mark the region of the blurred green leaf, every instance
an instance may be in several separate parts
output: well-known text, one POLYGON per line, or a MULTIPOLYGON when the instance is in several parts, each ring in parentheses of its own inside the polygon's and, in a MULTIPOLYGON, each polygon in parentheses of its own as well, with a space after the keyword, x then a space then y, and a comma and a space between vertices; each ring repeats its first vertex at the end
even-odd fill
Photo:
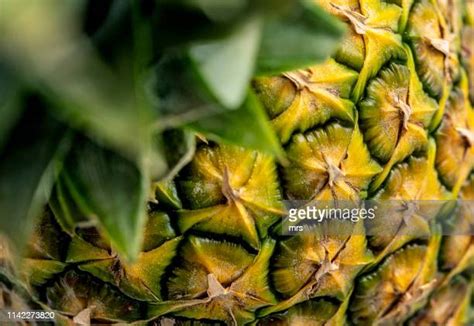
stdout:
POLYGON ((40 100, 34 97, 29 97, 24 103, 27 109, 11 132, 7 142, 0 154, 0 231, 9 237, 19 249, 23 246, 32 226, 32 219, 38 215, 43 205, 47 202, 55 177, 54 172, 61 163, 62 157, 69 144, 67 128, 46 113, 40 100))
POLYGON ((235 144, 240 146, 258 149, 281 157, 281 147, 260 103, 253 93, 247 94, 244 102, 237 110, 227 110, 209 96, 206 89, 197 81, 187 68, 189 63, 185 56, 172 55, 162 58, 157 67, 157 76, 164 81, 157 84, 158 106, 163 117, 158 121, 162 124, 161 128, 185 126, 202 133, 211 139, 235 144), (180 113, 172 114, 173 109, 180 113))
POLYGON ((183 0, 182 3, 198 8, 204 12, 208 17, 215 21, 221 22, 229 20, 241 13, 246 8, 248 4, 248 0, 228 0, 224 1, 220 0, 183 0))
POLYGON ((21 86, 19 82, 8 68, 4 65, 0 63, 0 151, 7 140, 9 132, 11 131, 15 124, 21 116, 23 109, 21 105, 21 86))
POLYGON ((242 105, 239 109, 231 111, 225 111, 194 122, 187 126, 194 130, 203 133, 206 137, 219 142, 225 142, 262 151, 276 156, 283 160, 283 151, 270 123, 262 106, 256 96, 252 91, 248 91, 247 97, 242 105))
POLYGON ((48 97, 51 107, 57 115, 76 128, 84 130, 88 135, 99 139, 115 150, 135 161, 137 165, 150 164, 150 169, 156 175, 162 174, 166 166, 159 159, 160 155, 152 152, 156 147, 152 144, 154 116, 153 111, 149 106, 144 104, 143 94, 138 94, 137 89, 143 86, 143 79, 139 72, 132 70, 133 75, 114 72, 101 61, 90 41, 80 31, 77 14, 79 2, 74 2, 55 0, 33 0, 28 2, 11 0, 3 0, 0 15, 0 56, 6 60, 26 82, 48 97))
POLYGON ((75 142, 70 154, 67 158, 63 172, 64 179, 73 198, 85 215, 100 222, 100 227, 118 253, 128 260, 133 261, 137 256, 141 248, 142 232, 146 217, 145 209, 150 181, 145 171, 138 170, 136 165, 121 156, 86 139, 82 139, 75 142))
POLYGON ((49 205, 54 215, 56 220, 60 225, 65 232, 72 236, 75 232, 75 229, 79 222, 86 221, 84 216, 80 210, 75 203, 64 181, 64 177, 59 176, 57 179, 49 200, 49 205))
POLYGON ((224 107, 235 109, 241 105, 254 70, 254 65, 259 46, 262 18, 255 16, 248 19, 238 26, 235 29, 231 34, 224 38, 195 44, 190 47, 189 54, 195 69, 199 76, 210 92, 224 107))
POLYGON ((339 44, 345 30, 340 22, 335 18, 329 15, 312 1, 306 0, 300 0, 296 1, 287 1, 287 9, 282 15, 271 17, 267 20, 264 29, 260 50, 257 61, 257 74, 274 74, 285 71, 302 68, 326 59, 336 48, 339 44))
POLYGON ((191 161, 195 152, 196 142, 196 138, 195 133, 189 130, 179 129, 171 129, 163 132, 162 136, 163 138, 163 152, 167 161, 169 169, 164 179, 170 180, 187 164, 191 161))
POLYGON ((159 116, 157 128, 162 130, 167 128, 176 127, 205 116, 214 111, 218 112, 221 108, 217 107, 213 102, 212 97, 203 86, 192 71, 190 58, 181 52, 169 52, 160 59, 155 67, 155 79, 150 93, 155 94, 159 116))

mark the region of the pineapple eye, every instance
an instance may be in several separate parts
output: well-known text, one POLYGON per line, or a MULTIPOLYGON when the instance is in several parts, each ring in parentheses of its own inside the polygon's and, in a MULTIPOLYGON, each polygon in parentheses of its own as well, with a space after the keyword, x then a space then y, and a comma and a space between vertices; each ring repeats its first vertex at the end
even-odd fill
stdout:
POLYGON ((235 325, 243 325, 253 320, 255 311, 262 307, 276 304, 275 298, 269 289, 267 276, 269 265, 269 260, 275 245, 274 240, 265 240, 257 256, 251 254, 239 244, 190 236, 187 242, 183 245, 180 255, 181 260, 172 272, 172 276, 167 283, 167 290, 170 301, 161 303, 153 303, 148 306, 148 313, 150 317, 159 316, 168 312, 175 312, 180 316, 196 320, 209 319, 216 320, 235 325))
POLYGON ((229 236, 235 238, 240 238, 254 248, 259 248, 262 239, 266 236, 268 227, 275 222, 284 212, 277 181, 276 166, 272 158, 263 154, 229 145, 222 145, 213 147, 203 146, 196 154, 188 169, 177 182, 188 202, 185 209, 179 211, 178 225, 182 233, 191 230, 229 236))
POLYGON ((371 154, 385 164, 383 173, 379 175, 371 187, 372 191, 377 189, 387 177, 393 166, 415 152, 426 148, 428 141, 428 128, 433 116, 438 110, 437 103, 424 92, 421 84, 416 74, 415 67, 410 50, 406 48, 408 60, 406 66, 393 63, 379 73, 378 77, 369 82, 365 96, 359 104, 360 120, 360 125, 371 154))
POLYGON ((46 298, 49 306, 57 311, 61 312, 68 316, 74 317, 85 311, 90 314, 90 319, 97 320, 112 321, 116 320, 133 321, 140 317, 141 313, 141 309, 144 309, 144 304, 133 300, 125 296, 118 290, 109 284, 103 283, 86 274, 69 271, 58 278, 46 291, 46 298))
POLYGON ((271 277, 275 288, 286 300, 273 307, 264 308, 261 313, 266 315, 287 309, 293 305, 315 297, 329 296, 341 299, 347 296, 350 290, 352 280, 362 268, 373 260, 372 253, 367 249, 363 223, 347 224, 331 221, 327 221, 321 224, 316 225, 306 232, 281 240, 274 253, 271 277))
POLYGON ((368 146, 373 156, 386 163, 392 159, 392 164, 396 163, 392 157, 394 156, 401 161, 422 145, 427 145, 427 134, 425 130, 429 125, 431 118, 438 108, 436 102, 424 93, 414 71, 410 71, 408 67, 397 64, 392 64, 379 73, 379 77, 373 80, 368 84, 367 95, 359 104, 360 124, 368 146), (411 143, 408 147, 406 143, 411 143))
POLYGON ((449 194, 439 181, 437 172, 434 168, 434 153, 430 152, 429 158, 416 158, 412 157, 405 163, 398 164, 391 172, 383 188, 372 198, 381 203, 377 217, 367 227, 367 231, 370 236, 369 243, 376 251, 385 253, 392 252, 417 237, 426 237, 430 235, 429 223, 435 219, 441 209, 442 205, 435 205, 435 201, 441 201, 449 199, 449 194), (387 205, 382 204, 387 201, 387 205))
POLYGON ((304 200, 331 200, 335 199, 348 200, 355 200, 359 198, 359 194, 366 189, 374 176, 382 171, 380 166, 370 158, 370 154, 363 142, 361 132, 357 129, 353 130, 337 124, 331 124, 326 127, 294 136, 287 148, 287 153, 291 160, 289 165, 283 168, 283 173, 285 180, 285 189, 289 198, 304 200), (363 169, 357 168, 363 164, 363 169))
POLYGON ((460 3, 457 1, 439 1, 436 6, 430 2, 425 0, 415 3, 412 8, 408 20, 406 33, 414 51, 420 77, 428 92, 433 96, 444 101, 447 99, 449 89, 453 83, 458 80, 460 76, 459 61, 458 55, 461 49, 461 25, 462 21, 460 3))
POLYGON ((254 82, 254 86, 263 102, 271 118, 272 125, 283 143, 287 143, 295 132, 304 132, 311 128, 322 125, 332 118, 351 123, 354 123, 354 104, 348 100, 352 88, 357 78, 357 73, 331 59, 324 63, 304 70, 286 73, 279 77, 265 77, 257 78, 254 82))
POLYGON ((368 80, 376 75, 379 69, 392 58, 405 58, 405 52, 403 48, 401 37, 397 32, 399 28, 399 22, 402 11, 400 7, 394 4, 380 1, 364 1, 351 3, 351 1, 330 1, 320 0, 319 3, 329 11, 335 14, 350 25, 352 33, 340 50, 337 57, 349 66, 359 66, 357 55, 353 50, 363 48, 363 61, 357 81, 352 92, 351 98, 356 102, 362 97, 368 80), (347 51, 346 47, 353 48, 347 51), (357 59, 353 61, 349 59, 357 59))

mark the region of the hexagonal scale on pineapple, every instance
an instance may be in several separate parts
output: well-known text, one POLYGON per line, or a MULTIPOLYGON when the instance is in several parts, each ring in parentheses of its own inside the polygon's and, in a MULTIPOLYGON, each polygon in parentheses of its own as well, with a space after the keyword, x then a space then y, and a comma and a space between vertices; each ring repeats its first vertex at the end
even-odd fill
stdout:
POLYGON ((364 63, 365 51, 365 46, 363 37, 356 32, 355 28, 341 11, 339 11, 331 4, 335 4, 349 9, 354 12, 360 13, 359 1, 355 0, 336 0, 332 1, 324 0, 316 0, 316 2, 332 15, 336 16, 343 21, 347 23, 348 27, 347 33, 344 39, 342 40, 339 48, 335 55, 336 60, 359 71, 362 67, 364 63))
POLYGON ((398 28, 398 24, 402 11, 400 7, 396 5, 378 0, 359 1, 360 11, 354 10, 348 3, 338 4, 333 1, 329 1, 325 6, 332 6, 334 11, 351 25, 356 33, 360 35, 363 40, 365 48, 364 62, 357 81, 352 93, 352 99, 357 102, 363 94, 368 80, 376 75, 379 69, 392 58, 405 58, 405 52, 402 45, 401 35, 397 34, 398 28))
POLYGON ((370 246, 378 251, 378 261, 387 254, 394 251, 413 239, 425 238, 431 234, 430 224, 438 215, 442 208, 442 200, 448 200, 450 195, 440 183, 434 165, 434 145, 432 141, 427 158, 410 157, 407 162, 398 164, 391 172, 384 187, 373 198, 378 208, 375 218, 367 224, 367 232, 370 236, 369 241, 370 246))
POLYGON ((418 73, 422 81, 430 94, 439 98, 442 96, 446 85, 457 79, 459 72, 459 61, 456 55, 460 48, 456 44, 455 40, 458 36, 451 32, 436 3, 428 0, 421 0, 413 5, 409 15, 406 33, 412 45, 416 60, 418 73))
POLYGON ((257 326, 288 326, 292 325, 297 326, 325 326, 337 325, 336 320, 340 324, 344 321, 339 318, 338 313, 339 305, 323 299, 319 299, 317 300, 310 300, 300 303, 281 313, 276 313, 260 319, 256 323, 257 326))
POLYGON ((296 135, 286 149, 290 162, 288 166, 283 167, 284 187, 289 198, 303 200, 331 200, 335 199, 346 200, 358 200, 361 196, 361 192, 366 190, 373 177, 382 171, 381 167, 372 159, 358 128, 354 129, 347 128, 335 123, 329 125, 324 128, 296 135))
POLYGON ((357 79, 357 73, 340 64, 336 63, 332 58, 326 62, 300 71, 287 72, 281 76, 256 78, 254 85, 270 115, 273 126, 283 143, 286 143, 295 132, 303 132, 313 127, 320 125, 332 118, 353 122, 354 118, 353 105, 348 99, 353 85, 357 79))
POLYGON ((466 269, 474 267, 474 240, 472 234, 472 230, 474 230, 474 176, 471 176, 465 183, 460 193, 460 199, 459 204, 455 212, 450 216, 448 220, 443 221, 446 225, 446 236, 443 237, 442 245, 440 249, 440 268, 448 273, 444 281, 447 282, 453 276, 466 269))
POLYGON ((267 76, 257 77, 252 81, 252 85, 254 88, 270 119, 274 119, 287 110, 294 101, 300 91, 298 90, 296 85, 289 79, 282 76, 267 76))
POLYGON ((223 321, 227 324, 236 325, 244 324, 253 320, 255 310, 275 303, 275 299, 269 288, 267 277, 269 261, 275 244, 272 240, 266 240, 257 256, 250 254, 238 244, 217 241, 195 237, 191 237, 188 243, 183 246, 181 254, 182 263, 172 272, 172 276, 167 283, 170 301, 149 305, 148 312, 150 317, 158 316, 167 313, 177 316, 195 319, 204 319, 216 321, 223 321))
POLYGON ((208 239, 190 236, 179 252, 180 262, 179 267, 173 270, 172 276, 167 282, 168 297, 175 300, 182 299, 195 299, 206 293, 208 286, 207 274, 213 274, 221 284, 229 285, 236 278, 242 274, 245 269, 252 263, 254 256, 241 246, 237 244, 229 242, 221 242, 208 239))
POLYGON ((175 256, 181 237, 178 237, 165 242, 159 246, 149 251, 139 253, 138 258, 135 262, 127 263, 120 260, 115 253, 98 248, 79 238, 76 238, 71 242, 68 254, 68 262, 78 263, 78 268, 91 274, 103 281, 117 286, 127 295, 138 300, 153 301, 160 301, 162 292, 161 283, 162 276, 164 275, 167 267, 175 256))
POLYGON ((97 280, 91 276, 86 274, 80 274, 71 270, 58 278, 54 283, 46 288, 46 303, 53 309, 65 315, 73 317, 77 315, 86 309, 90 309, 90 316, 93 321, 131 321, 140 319, 143 308, 143 304, 127 297, 110 285, 97 280))
POLYGON ((364 276, 357 282, 349 308, 351 312, 352 322, 357 325, 396 325, 401 324, 422 306, 435 286, 436 260, 436 255, 439 245, 439 237, 434 237, 428 246, 411 245, 399 250, 390 256, 374 271, 364 276))
POLYGON ((190 229, 218 234, 225 234, 241 238, 255 248, 260 248, 260 239, 265 237, 268 227, 276 221, 284 212, 277 177, 275 164, 272 158, 263 154, 233 146, 223 145, 219 146, 205 146, 199 149, 188 170, 179 183, 191 210, 180 210, 178 223, 181 231, 185 232, 190 229))
POLYGON ((147 223, 144 230, 144 237, 142 245, 142 251, 148 251, 154 249, 161 245, 166 241, 173 239, 176 235, 176 233, 172 227, 170 223, 170 217, 166 213, 158 211, 152 211, 148 213, 148 218, 147 223))
POLYGON ((439 289, 430 299, 426 307, 425 307, 414 316, 408 323, 409 326, 422 325, 441 325, 445 326, 468 325, 468 317, 470 297, 472 290, 472 286, 466 280, 461 277, 458 277, 449 284, 439 289))
POLYGON ((456 194, 474 166, 474 113, 464 92, 460 89, 455 89, 451 94, 447 102, 444 118, 440 126, 435 135, 438 149, 436 159, 436 167, 439 171, 441 180, 456 194))
POLYGON ((427 129, 435 112, 438 108, 437 103, 423 92, 422 86, 417 77, 410 51, 407 47, 408 66, 393 63, 379 73, 378 77, 369 82, 366 93, 366 97, 359 103, 360 125, 364 134, 364 138, 372 155, 385 163, 384 170, 371 187, 373 191, 380 186, 388 175, 393 165, 403 160, 415 151, 423 149, 427 145, 428 139, 427 129))
POLYGON ((294 305, 316 297, 331 296, 343 300, 349 293, 352 287, 352 283, 357 273, 373 259, 371 252, 367 248, 364 227, 362 221, 355 224, 332 220, 311 227, 311 229, 278 243, 272 262, 271 278, 275 289, 286 299, 276 305, 262 309, 261 316, 288 309, 294 305))
POLYGON ((231 188, 239 188, 250 178, 255 161, 258 155, 256 151, 249 151, 236 146, 225 145, 221 146, 214 145, 212 146, 201 146, 197 151, 193 160, 187 168, 180 174, 184 175, 178 180, 178 185, 184 194, 185 206, 195 209, 217 205, 226 201, 226 195, 233 195, 224 191, 224 186, 229 186, 231 188), (228 175, 227 181, 230 185, 224 184, 224 177, 226 172, 228 175))

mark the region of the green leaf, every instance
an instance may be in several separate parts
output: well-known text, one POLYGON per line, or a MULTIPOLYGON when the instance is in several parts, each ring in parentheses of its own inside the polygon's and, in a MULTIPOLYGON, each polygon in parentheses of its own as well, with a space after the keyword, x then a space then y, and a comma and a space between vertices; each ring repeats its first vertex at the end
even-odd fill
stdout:
POLYGON ((212 101, 212 97, 205 90, 199 80, 196 79, 196 75, 192 73, 190 58, 183 53, 170 51, 160 59, 155 67, 155 79, 152 88, 150 92, 155 94, 157 98, 157 105, 160 117, 157 128, 161 130, 182 125, 188 122, 209 114, 209 111, 218 112, 220 108, 215 105, 212 101))
POLYGON ((190 47, 189 54, 195 69, 203 83, 221 104, 225 107, 233 109, 237 108, 241 105, 246 93, 249 82, 253 74, 255 61, 258 51, 262 21, 261 17, 256 16, 248 19, 235 28, 235 30, 224 38, 195 44, 190 47))
POLYGON ((186 56, 175 54, 170 54, 162 58, 156 68, 156 74, 159 79, 156 84, 156 91, 158 98, 158 106, 163 117, 159 120, 161 124, 160 128, 186 126, 205 135, 211 139, 235 144, 241 146, 261 150, 282 157, 282 151, 279 143, 260 103, 252 92, 246 94, 245 102, 237 110, 227 110, 213 100, 201 86, 189 69, 189 61, 186 56))
POLYGON ((244 0, 228 0, 224 1, 220 0, 192 0, 188 2, 190 2, 201 9, 208 17, 215 21, 225 21, 234 17, 243 11, 247 5, 248 1, 244 0))
POLYGON ((239 109, 231 111, 225 111, 194 122, 187 125, 192 129, 202 133, 209 138, 216 141, 229 143, 266 152, 276 156, 282 159, 284 155, 279 142, 268 120, 264 110, 261 104, 253 92, 249 90, 246 98, 243 104, 239 109))
POLYGON ((218 0, 158 0, 158 2, 165 3, 170 3, 177 4, 191 8, 201 10, 207 16, 211 19, 218 22, 225 22, 243 12, 246 8, 248 4, 248 0, 224 0, 226 1, 218 0))
POLYGON ((21 116, 23 109, 21 105, 21 88, 19 83, 10 70, 0 62, 0 150, 7 140, 10 131, 21 116))
POLYGON ((64 179, 73 198, 85 215, 89 218, 98 220, 100 223, 99 227, 110 241, 113 247, 126 259, 133 261, 139 253, 141 246, 143 226, 146 220, 146 201, 149 184, 149 179, 146 172, 139 170, 136 165, 123 157, 86 139, 80 139, 75 143, 71 152, 67 158, 63 173, 64 179))
POLYGON ((164 140, 162 146, 163 150, 169 169, 166 175, 163 179, 169 180, 173 179, 178 172, 187 164, 192 160, 196 146, 196 137, 193 131, 180 129, 171 129, 163 132, 162 136, 164 140))
POLYGON ((335 18, 329 15, 310 0, 300 0, 298 1, 288 1, 287 8, 284 14, 280 16, 270 17, 265 23, 260 50, 257 62, 257 72, 260 74, 274 74, 285 71, 302 68, 321 61, 325 59, 332 54, 339 44, 345 30, 340 22, 335 18))
POLYGON ((65 232, 72 236, 74 235, 76 226, 81 222, 86 221, 85 217, 75 203, 65 184, 64 177, 59 176, 57 179, 49 200, 49 205, 54 215, 55 219, 61 227, 65 232))
MULTIPOLYGON (((72 126, 85 132, 90 136, 98 139, 106 145, 132 160, 138 165, 149 164, 149 168, 155 176, 163 173, 165 167, 153 143, 153 123, 156 118, 141 89, 144 85, 143 73, 138 66, 143 64, 142 59, 150 54, 133 53, 133 57, 118 63, 118 67, 112 67, 103 63, 91 41, 82 34, 78 21, 78 2, 74 1, 40 0, 26 1, 3 0, 0 15, 0 54, 7 64, 14 68, 20 77, 39 91, 48 99, 53 113, 72 126)), ((146 40, 145 29, 139 26, 134 37, 142 37, 137 42, 136 50, 146 49, 146 40)))
POLYGON ((22 247, 31 229, 33 218, 38 215, 43 205, 47 202, 54 180, 54 172, 68 146, 67 128, 46 113, 39 99, 30 96, 25 102, 25 113, 11 132, 7 142, 0 154, 0 231, 9 237, 18 248, 22 247))

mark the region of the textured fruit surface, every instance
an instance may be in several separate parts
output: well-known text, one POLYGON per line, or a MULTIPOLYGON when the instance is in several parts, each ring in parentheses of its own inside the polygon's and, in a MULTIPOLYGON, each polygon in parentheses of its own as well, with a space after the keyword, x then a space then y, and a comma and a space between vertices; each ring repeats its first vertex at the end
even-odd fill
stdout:
MULTIPOLYGON (((68 176, 60 175, 30 238, 24 257, 20 259, 16 276, 6 254, 0 255, 0 309, 20 310, 29 305, 58 312, 63 324, 132 323, 156 325, 450 325, 474 324, 474 118, 474 2, 470 0, 311 0, 347 26, 347 33, 330 59, 304 69, 253 78, 251 85, 284 153, 280 157, 196 133, 189 133, 195 148, 175 174, 146 186, 150 189, 140 253, 133 262, 121 256, 106 230, 92 218, 98 212, 85 212, 68 176), (336 206, 368 199, 381 203, 375 221, 340 222, 329 220, 313 225, 302 233, 288 235, 281 232, 287 201, 299 201, 308 204, 329 203, 336 206)), ((238 109, 232 115, 245 122, 235 128, 225 120, 208 120, 232 134, 249 126, 238 109)), ((106 210, 110 207, 105 195, 97 207, 106 210)), ((178 147, 170 136, 161 141, 178 147)))

